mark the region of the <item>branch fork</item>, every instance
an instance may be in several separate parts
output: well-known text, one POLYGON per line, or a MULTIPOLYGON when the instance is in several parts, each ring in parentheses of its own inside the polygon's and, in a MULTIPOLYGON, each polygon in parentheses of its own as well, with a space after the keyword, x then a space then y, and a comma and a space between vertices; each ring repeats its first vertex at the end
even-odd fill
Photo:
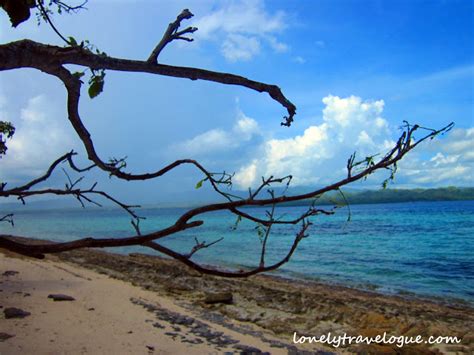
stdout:
POLYGON ((146 62, 157 64, 158 62, 158 57, 161 52, 167 44, 175 40, 182 40, 191 42, 195 39, 183 36, 187 34, 191 34, 199 30, 195 27, 188 27, 183 30, 179 31, 178 30, 183 20, 192 18, 194 16, 188 9, 184 9, 177 17, 175 21, 169 24, 167 29, 164 34, 161 40, 158 44, 154 49, 146 62))

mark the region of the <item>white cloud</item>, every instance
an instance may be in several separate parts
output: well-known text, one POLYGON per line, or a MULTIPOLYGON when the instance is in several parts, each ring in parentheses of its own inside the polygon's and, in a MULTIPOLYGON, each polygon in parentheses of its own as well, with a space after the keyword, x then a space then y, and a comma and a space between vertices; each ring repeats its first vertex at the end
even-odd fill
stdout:
POLYGON ((285 14, 281 11, 271 14, 266 11, 263 0, 244 0, 240 1, 225 2, 223 6, 209 14, 196 20, 193 25, 199 29, 195 37, 207 40, 217 40, 222 43, 221 52, 227 60, 231 61, 248 60, 260 53, 262 47, 262 43, 265 43, 275 51, 280 53, 288 50, 288 45, 277 39, 276 35, 286 27, 285 22, 285 14))
POLYGON ((299 64, 303 64, 307 62, 306 61, 303 57, 299 56, 297 56, 293 58, 293 61, 299 64))
POLYGON ((434 140, 418 146, 416 150, 406 157, 400 164, 400 173, 401 177, 409 177, 411 183, 426 185, 451 185, 472 186, 474 179, 474 128, 463 129, 457 128, 448 133, 443 139, 434 140))
POLYGON ((436 169, 433 172, 433 169, 428 169, 426 167, 416 175, 421 175, 413 179, 414 182, 420 184, 430 184, 444 182, 452 180, 465 180, 465 182, 472 181, 472 170, 470 175, 470 179, 458 179, 463 176, 469 173, 469 168, 461 165, 447 167, 436 169))
POLYGON ((257 160, 253 160, 250 164, 241 168, 240 169, 235 175, 234 178, 234 182, 236 182, 239 186, 243 187, 247 187, 252 185, 257 178, 257 165, 258 161, 257 160))
POLYGON ((254 134, 258 134, 260 130, 257 122, 253 119, 244 115, 243 112, 239 111, 237 117, 237 121, 232 130, 242 137, 243 140, 249 140, 254 134))
POLYGON ((289 174, 294 175, 294 184, 299 185, 319 182, 324 183, 325 179, 332 180, 341 177, 344 171, 345 161, 354 151, 358 151, 358 156, 363 159, 368 155, 383 151, 389 143, 389 133, 387 121, 381 117, 384 105, 384 101, 362 101, 360 97, 352 96, 345 98, 329 95, 322 100, 326 106, 323 111, 323 120, 321 124, 308 127, 301 135, 284 139, 269 139, 263 142, 265 155, 238 169, 234 180, 239 187, 245 188, 258 182, 261 176, 285 176, 289 174))
POLYGON ((218 129, 213 129, 197 136, 187 141, 181 145, 181 150, 188 154, 198 154, 214 150, 220 150, 229 146, 230 142, 230 137, 228 133, 222 130, 218 129))
POLYGON ((444 145, 444 149, 449 153, 454 154, 465 154, 474 152, 474 128, 470 128, 468 129, 455 129, 450 133, 446 142, 444 145))
POLYGON ((2 106, 0 109, 0 115, 2 118, 9 117, 16 128, 15 134, 7 143, 8 150, 6 155, 0 160, 0 179, 5 180, 15 179, 15 177, 22 176, 32 177, 44 173, 51 163, 61 155, 69 151, 74 147, 69 122, 58 112, 54 108, 50 99, 45 96, 41 95, 29 100, 24 108, 14 115, 8 113, 6 108, 7 104, 6 100, 2 98, 2 106), (12 120, 10 116, 19 117, 19 120, 12 120))
POLYGON ((275 52, 279 53, 283 53, 288 51, 289 50, 289 46, 286 44, 277 40, 274 36, 267 36, 267 39, 270 45, 274 50, 275 52))
POLYGON ((253 57, 260 52, 260 41, 255 37, 247 37, 242 35, 236 34, 229 34, 225 40, 222 45, 221 51, 225 58, 232 62, 239 61, 245 61, 249 60, 253 57))
POLYGON ((239 110, 236 116, 236 121, 231 130, 227 131, 218 128, 207 131, 175 146, 171 149, 175 152, 177 151, 183 154, 189 155, 193 157, 206 153, 215 152, 221 152, 225 150, 235 149, 243 143, 247 142, 260 133, 260 129, 257 122, 253 119, 247 116, 239 110))
POLYGON ((430 159, 429 161, 434 163, 434 167, 443 166, 441 165, 456 163, 459 159, 459 155, 447 156, 440 152, 438 152, 435 156, 430 159))

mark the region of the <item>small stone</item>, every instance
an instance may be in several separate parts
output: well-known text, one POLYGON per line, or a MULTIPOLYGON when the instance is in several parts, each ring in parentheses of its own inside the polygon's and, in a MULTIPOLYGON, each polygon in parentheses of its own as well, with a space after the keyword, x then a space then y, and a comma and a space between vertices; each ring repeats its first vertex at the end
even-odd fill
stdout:
POLYGON ((93 311, 96 309, 92 307, 87 309, 89 310, 87 311, 93 311))
POLYGON ((74 301, 76 300, 72 297, 67 295, 61 294, 52 294, 48 295, 48 298, 53 299, 55 301, 74 301))
POLYGON ((12 307, 4 309, 4 314, 6 319, 17 318, 24 318, 32 314, 30 313, 18 308, 12 307))
POLYGON ((260 350, 260 349, 250 346, 239 344, 235 345, 232 347, 239 350, 241 350, 241 353, 245 353, 245 354, 249 353, 254 354, 270 354, 266 352, 265 353, 260 350))
POLYGON ((161 329, 165 329, 165 326, 164 326, 157 322, 155 322, 154 324, 153 322, 153 327, 155 327, 161 329))
POLYGON ((8 270, 2 273, 4 274, 1 275, 6 276, 13 276, 19 273, 20 272, 12 270, 8 270))
POLYGON ((6 340, 15 336, 16 335, 7 334, 9 333, 2 333, 4 332, 0 333, 0 342, 2 342, 6 340))
POLYGON ((207 304, 223 303, 228 304, 232 304, 233 300, 233 296, 231 292, 222 292, 218 293, 212 293, 206 294, 206 296, 204 302, 207 304))

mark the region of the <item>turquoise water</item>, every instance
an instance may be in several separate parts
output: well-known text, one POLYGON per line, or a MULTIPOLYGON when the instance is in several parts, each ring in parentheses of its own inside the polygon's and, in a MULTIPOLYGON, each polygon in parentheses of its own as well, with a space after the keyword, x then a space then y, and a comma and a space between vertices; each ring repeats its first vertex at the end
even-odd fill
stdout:
MULTIPOLYGON (((474 201, 427 202, 363 205, 351 205, 351 221, 347 223, 348 209, 339 209, 336 215, 315 217, 309 238, 303 240, 291 261, 278 271, 282 275, 299 279, 312 279, 361 288, 369 288, 388 293, 409 293, 426 297, 438 297, 449 300, 461 300, 474 304, 474 201)), ((121 211, 110 209, 79 209, 81 210, 19 211, 15 213, 15 227, 0 223, 0 233, 11 234, 58 240, 89 236, 104 237, 127 236, 133 234, 128 216, 121 211)), ((163 244, 184 252, 190 250, 194 243, 194 237, 208 242, 224 236, 223 241, 210 248, 200 251, 194 259, 204 263, 232 267, 253 266, 258 265, 261 245, 253 224, 242 222, 236 230, 231 230, 236 218, 226 213, 221 212, 210 214, 204 218, 205 224, 198 229, 186 231, 163 240, 163 244)), ((267 262, 277 261, 286 254, 296 232, 294 227, 285 226, 275 229, 269 240, 267 262)), ((143 209, 140 214, 148 218, 141 223, 143 232, 165 227, 173 223, 185 209, 143 209)), ((287 217, 296 216, 304 211, 304 207, 283 207, 278 211, 287 217)), ((134 247, 114 250, 124 253, 138 251, 154 254, 151 250, 134 247)), ((263 217, 266 209, 252 208, 245 211, 263 217)))

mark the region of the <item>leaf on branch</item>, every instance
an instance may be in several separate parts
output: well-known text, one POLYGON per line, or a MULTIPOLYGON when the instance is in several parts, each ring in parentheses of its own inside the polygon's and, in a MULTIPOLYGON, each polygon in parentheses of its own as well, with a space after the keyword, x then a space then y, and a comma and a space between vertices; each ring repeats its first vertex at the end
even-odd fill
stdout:
POLYGON ((93 75, 89 81, 89 86, 90 84, 88 91, 89 97, 92 99, 99 95, 103 90, 104 86, 104 82, 105 72, 102 70, 100 74, 96 75, 94 72, 93 75))
POLYGON ((15 132, 15 127, 9 122, 4 121, 0 121, 0 159, 2 155, 5 155, 7 150, 6 141, 3 137, 5 134, 6 138, 11 138, 15 132))
POLYGON ((255 228, 256 232, 257 232, 257 236, 258 236, 261 242, 263 242, 263 238, 265 234, 265 228, 262 224, 258 224, 255 228))
POLYGON ((78 44, 74 37, 70 36, 68 37, 69 43, 72 46, 78 46, 78 44))
POLYGON ((88 93, 91 99, 94 98, 100 94, 103 90, 104 82, 100 80, 94 80, 90 86, 89 85, 88 93))
POLYGON ((235 230, 239 227, 238 226, 242 220, 242 216, 238 215, 234 224, 231 228, 231 230, 235 230))
POLYGON ((205 181, 209 179, 207 177, 197 182, 196 186, 195 184, 195 189, 200 189, 205 181))
POLYGON ((79 79, 82 78, 85 74, 84 72, 75 72, 72 74, 75 78, 79 79))
POLYGON ((384 189, 384 190, 389 186, 387 185, 395 180, 395 175, 397 171, 398 167, 396 161, 392 166, 388 168, 390 170, 390 174, 388 178, 385 179, 382 183, 382 189, 384 189))

